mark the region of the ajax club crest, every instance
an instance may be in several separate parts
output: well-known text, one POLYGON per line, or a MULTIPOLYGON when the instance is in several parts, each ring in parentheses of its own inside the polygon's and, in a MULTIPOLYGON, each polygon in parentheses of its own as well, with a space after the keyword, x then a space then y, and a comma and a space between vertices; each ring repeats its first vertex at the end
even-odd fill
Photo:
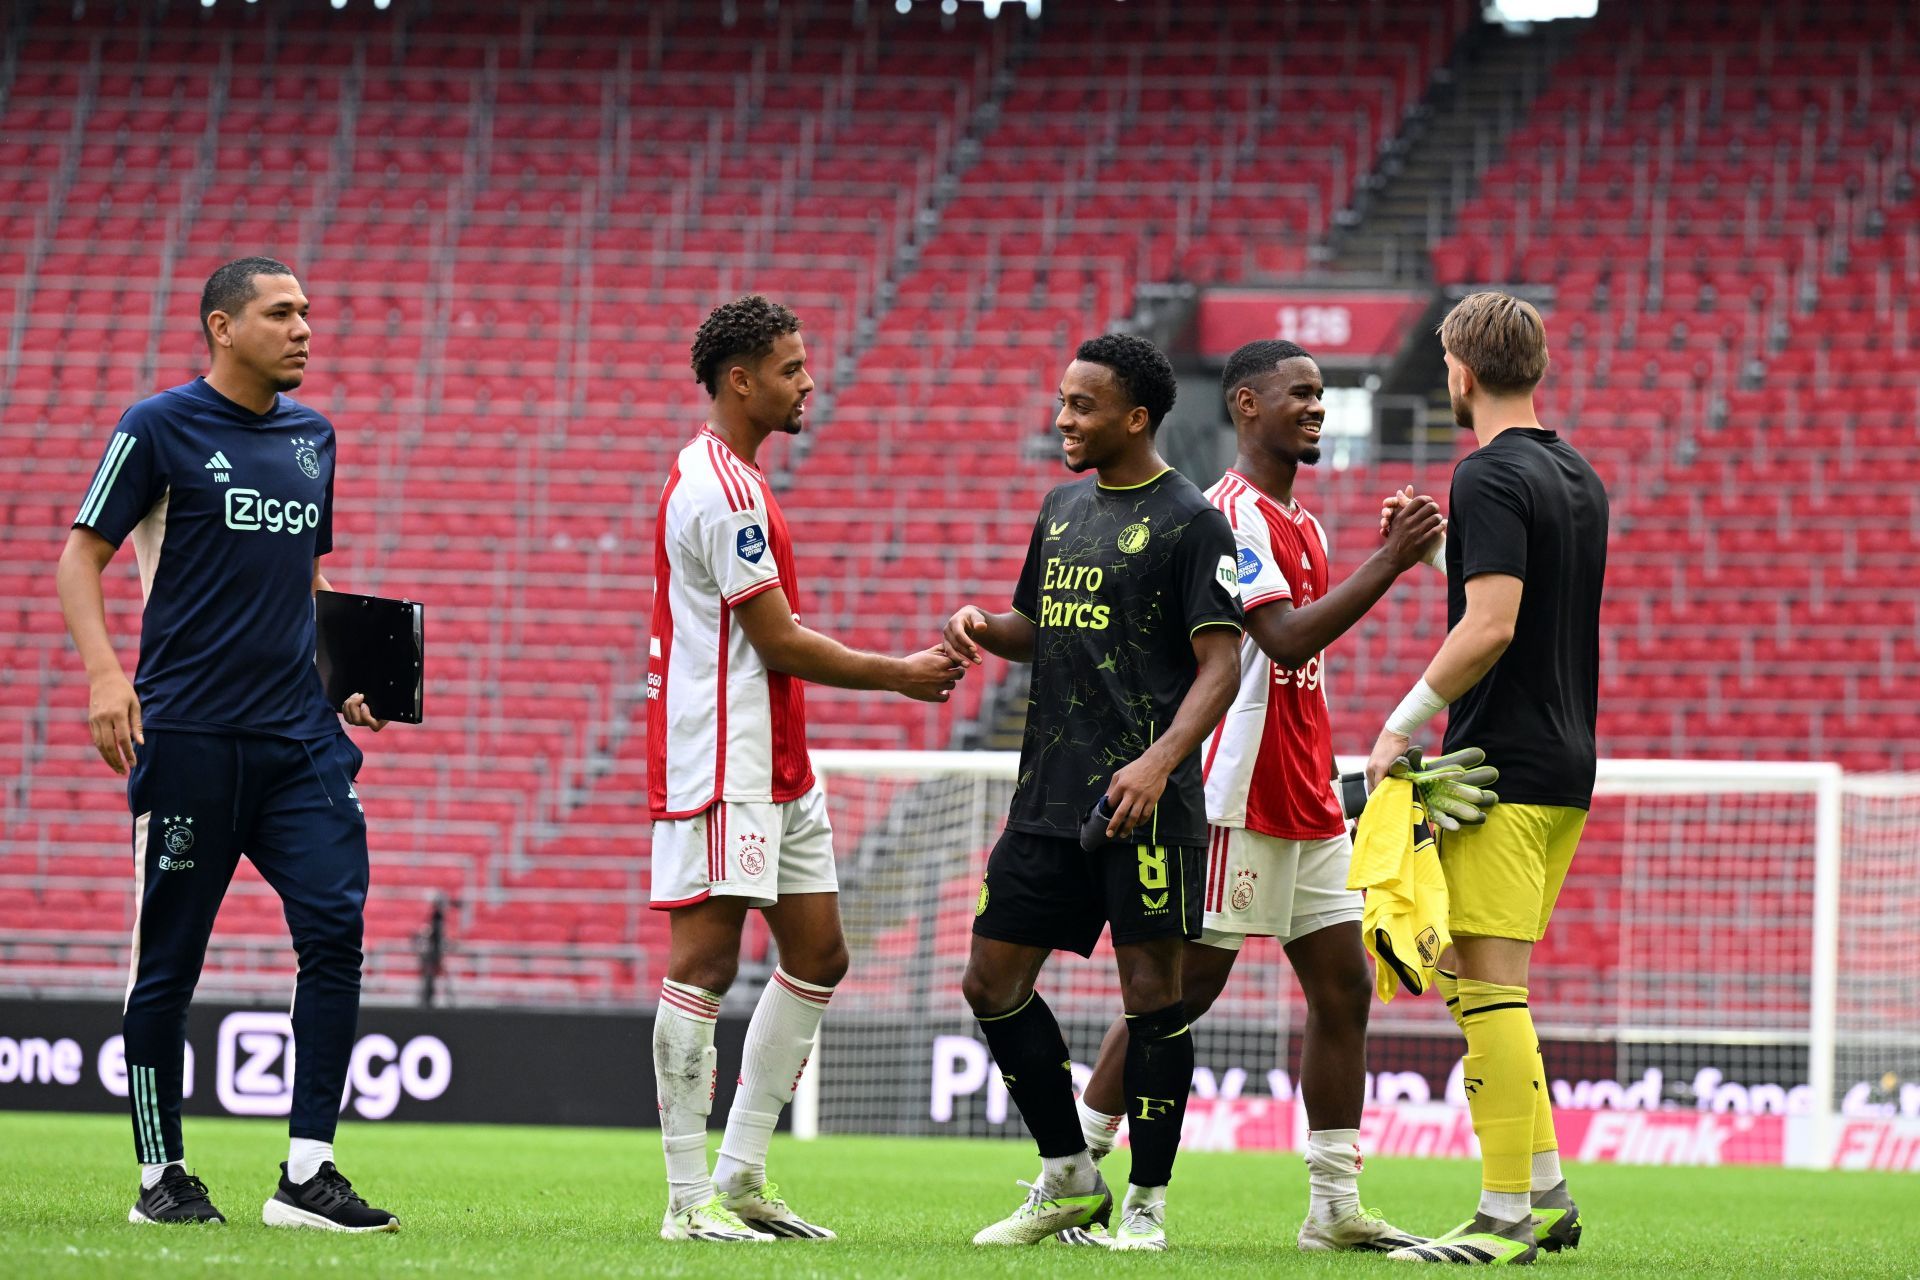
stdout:
POLYGON ((161 842, 165 850, 156 861, 160 871, 189 870, 193 868, 194 862, 184 857, 193 848, 195 841, 192 817, 177 816, 162 818, 161 842))
POLYGON ((748 877, 759 877, 765 869, 765 854, 766 836, 756 833, 742 833, 739 838, 739 864, 748 877))
POLYGON ((1255 894, 1254 882, 1258 873, 1249 868, 1242 868, 1237 871, 1235 883, 1231 891, 1230 898, 1231 905, 1234 910, 1244 912, 1252 905, 1255 894))
POLYGON ((320 474, 320 464, 317 452, 312 441, 304 438, 293 438, 292 442, 295 446, 295 458, 302 472, 310 479, 318 479, 320 474))

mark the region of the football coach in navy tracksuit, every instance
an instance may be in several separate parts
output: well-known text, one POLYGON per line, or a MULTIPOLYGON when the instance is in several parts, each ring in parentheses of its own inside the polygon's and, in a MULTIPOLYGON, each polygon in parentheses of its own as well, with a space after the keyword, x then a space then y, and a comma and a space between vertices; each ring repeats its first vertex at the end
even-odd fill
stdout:
POLYGON ((317 563, 331 548, 335 437, 328 419, 281 394, 301 385, 309 353, 308 301, 289 268, 269 258, 244 258, 221 267, 206 283, 199 312, 212 363, 207 375, 143 400, 123 414, 77 513, 56 573, 64 618, 88 673, 92 741, 110 767, 129 776, 136 900, 132 963, 124 1015, 125 1060, 142 1191, 128 1218, 135 1223, 224 1222, 203 1183, 184 1166, 180 1116, 186 1016, 218 908, 243 852, 281 897, 299 965, 291 1018, 295 1049, 289 1160, 262 1216, 267 1224, 350 1231, 394 1230, 398 1218, 366 1204, 332 1163, 332 1146, 358 1015, 363 917, 369 872, 365 819, 353 782, 363 758, 338 721, 381 729, 358 694, 338 710, 328 705, 315 665, 315 590, 327 588, 317 563), (145 596, 136 682, 128 682, 107 632, 101 586, 104 568, 131 534, 145 596))

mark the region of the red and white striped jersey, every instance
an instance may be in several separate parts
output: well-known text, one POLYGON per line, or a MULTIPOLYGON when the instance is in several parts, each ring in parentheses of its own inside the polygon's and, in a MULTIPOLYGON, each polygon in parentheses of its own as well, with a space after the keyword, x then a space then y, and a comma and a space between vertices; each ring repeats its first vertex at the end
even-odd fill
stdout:
MULTIPOLYGON (((1208 820, 1215 826, 1240 827, 1281 839, 1320 839, 1344 834, 1346 826, 1331 778, 1333 759, 1330 723, 1324 685, 1325 655, 1318 652, 1299 670, 1284 668, 1270 661, 1250 635, 1242 643, 1242 678, 1236 699, 1206 745, 1204 759, 1208 820)), ((1243 607, 1249 615, 1257 608, 1283 599, 1301 608, 1324 596, 1328 588, 1328 540, 1319 522, 1302 507, 1284 508, 1231 469, 1208 492, 1209 499, 1227 516, 1235 534, 1243 607)))
POLYGON ((768 669, 732 615, 743 602, 778 585, 798 617, 800 602, 788 527, 762 473, 735 454, 710 428, 704 428, 678 455, 664 488, 655 529, 655 595, 647 680, 650 812, 653 819, 681 819, 700 813, 717 801, 783 803, 799 798, 814 784, 806 745, 803 681, 768 669))

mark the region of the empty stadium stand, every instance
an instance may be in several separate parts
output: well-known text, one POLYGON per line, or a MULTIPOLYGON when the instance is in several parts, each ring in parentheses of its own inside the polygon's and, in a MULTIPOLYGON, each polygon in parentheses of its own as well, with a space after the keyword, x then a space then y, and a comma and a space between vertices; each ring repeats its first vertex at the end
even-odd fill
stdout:
POLYGON ((1433 261, 1442 282, 1509 281, 1549 286, 1554 365, 1542 413, 1579 426, 1578 440, 1608 477, 1616 504, 1604 656, 1605 750, 1616 755, 1780 755, 1830 758, 1866 771, 1920 766, 1907 735, 1920 724, 1920 655, 1912 565, 1920 548, 1920 434, 1911 298, 1920 276, 1920 218, 1914 192, 1920 87, 1913 74, 1912 14, 1891 3, 1753 12, 1729 27, 1682 3, 1610 7, 1565 62, 1433 261))
MULTIPOLYGON (((436 898, 448 903, 454 999, 615 1000, 646 989, 664 962, 659 918, 646 911, 643 685, 653 512, 666 461, 702 418, 685 347, 708 306, 753 289, 801 311, 821 405, 809 437, 765 455, 800 543, 804 615, 854 643, 897 650, 928 641, 957 602, 1009 592, 1038 495, 1060 478, 1045 438, 1055 377, 1072 344, 1128 314, 1143 282, 1273 280, 1303 271, 1470 21, 1467 4, 1123 6, 985 23, 830 4, 658 5, 622 26, 594 6, 554 1, 411 14, 279 5, 42 18, 11 31, 0 79, 0 463, 8 473, 0 561, 10 638, 0 670, 0 952, 10 980, 47 990, 112 988, 130 923, 123 791, 85 742, 85 688, 53 601, 50 568, 114 416, 132 399, 200 372, 197 292, 220 260, 263 250, 293 263, 314 301, 314 368, 302 392, 342 433, 335 583, 429 601, 429 723, 382 734, 362 775, 376 839, 368 992, 400 999, 417 980, 416 936, 436 898)), ((1538 287, 1555 342, 1543 413, 1568 425, 1617 496, 1601 744, 1606 755, 1787 755, 1920 768, 1914 562, 1920 539, 1910 296, 1920 274, 1912 26, 1891 3, 1704 24, 1678 3, 1610 9, 1575 44, 1431 257, 1438 282, 1538 287)), ((1333 651, 1338 747, 1357 751, 1444 631, 1438 581, 1425 577, 1333 651)), ((993 667, 948 711, 833 690, 809 691, 817 745, 941 748, 1004 673, 993 667)), ((1408 479, 1444 494, 1447 458, 1311 475, 1301 494, 1328 522, 1341 568, 1364 555, 1380 495, 1408 479)), ((244 868, 217 929, 209 986, 272 986, 284 935, 273 896, 244 868)), ((130 665, 139 597, 126 568, 110 605, 130 665)))

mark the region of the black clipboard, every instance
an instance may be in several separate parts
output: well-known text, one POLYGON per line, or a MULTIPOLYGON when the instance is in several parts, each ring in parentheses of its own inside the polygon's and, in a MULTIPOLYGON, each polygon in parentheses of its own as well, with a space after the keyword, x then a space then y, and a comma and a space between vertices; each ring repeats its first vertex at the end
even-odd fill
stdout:
POLYGON ((337 709, 354 693, 364 694, 369 711, 378 719, 416 724, 423 720, 424 655, 423 606, 416 602, 330 591, 316 591, 316 663, 329 704, 337 709))

